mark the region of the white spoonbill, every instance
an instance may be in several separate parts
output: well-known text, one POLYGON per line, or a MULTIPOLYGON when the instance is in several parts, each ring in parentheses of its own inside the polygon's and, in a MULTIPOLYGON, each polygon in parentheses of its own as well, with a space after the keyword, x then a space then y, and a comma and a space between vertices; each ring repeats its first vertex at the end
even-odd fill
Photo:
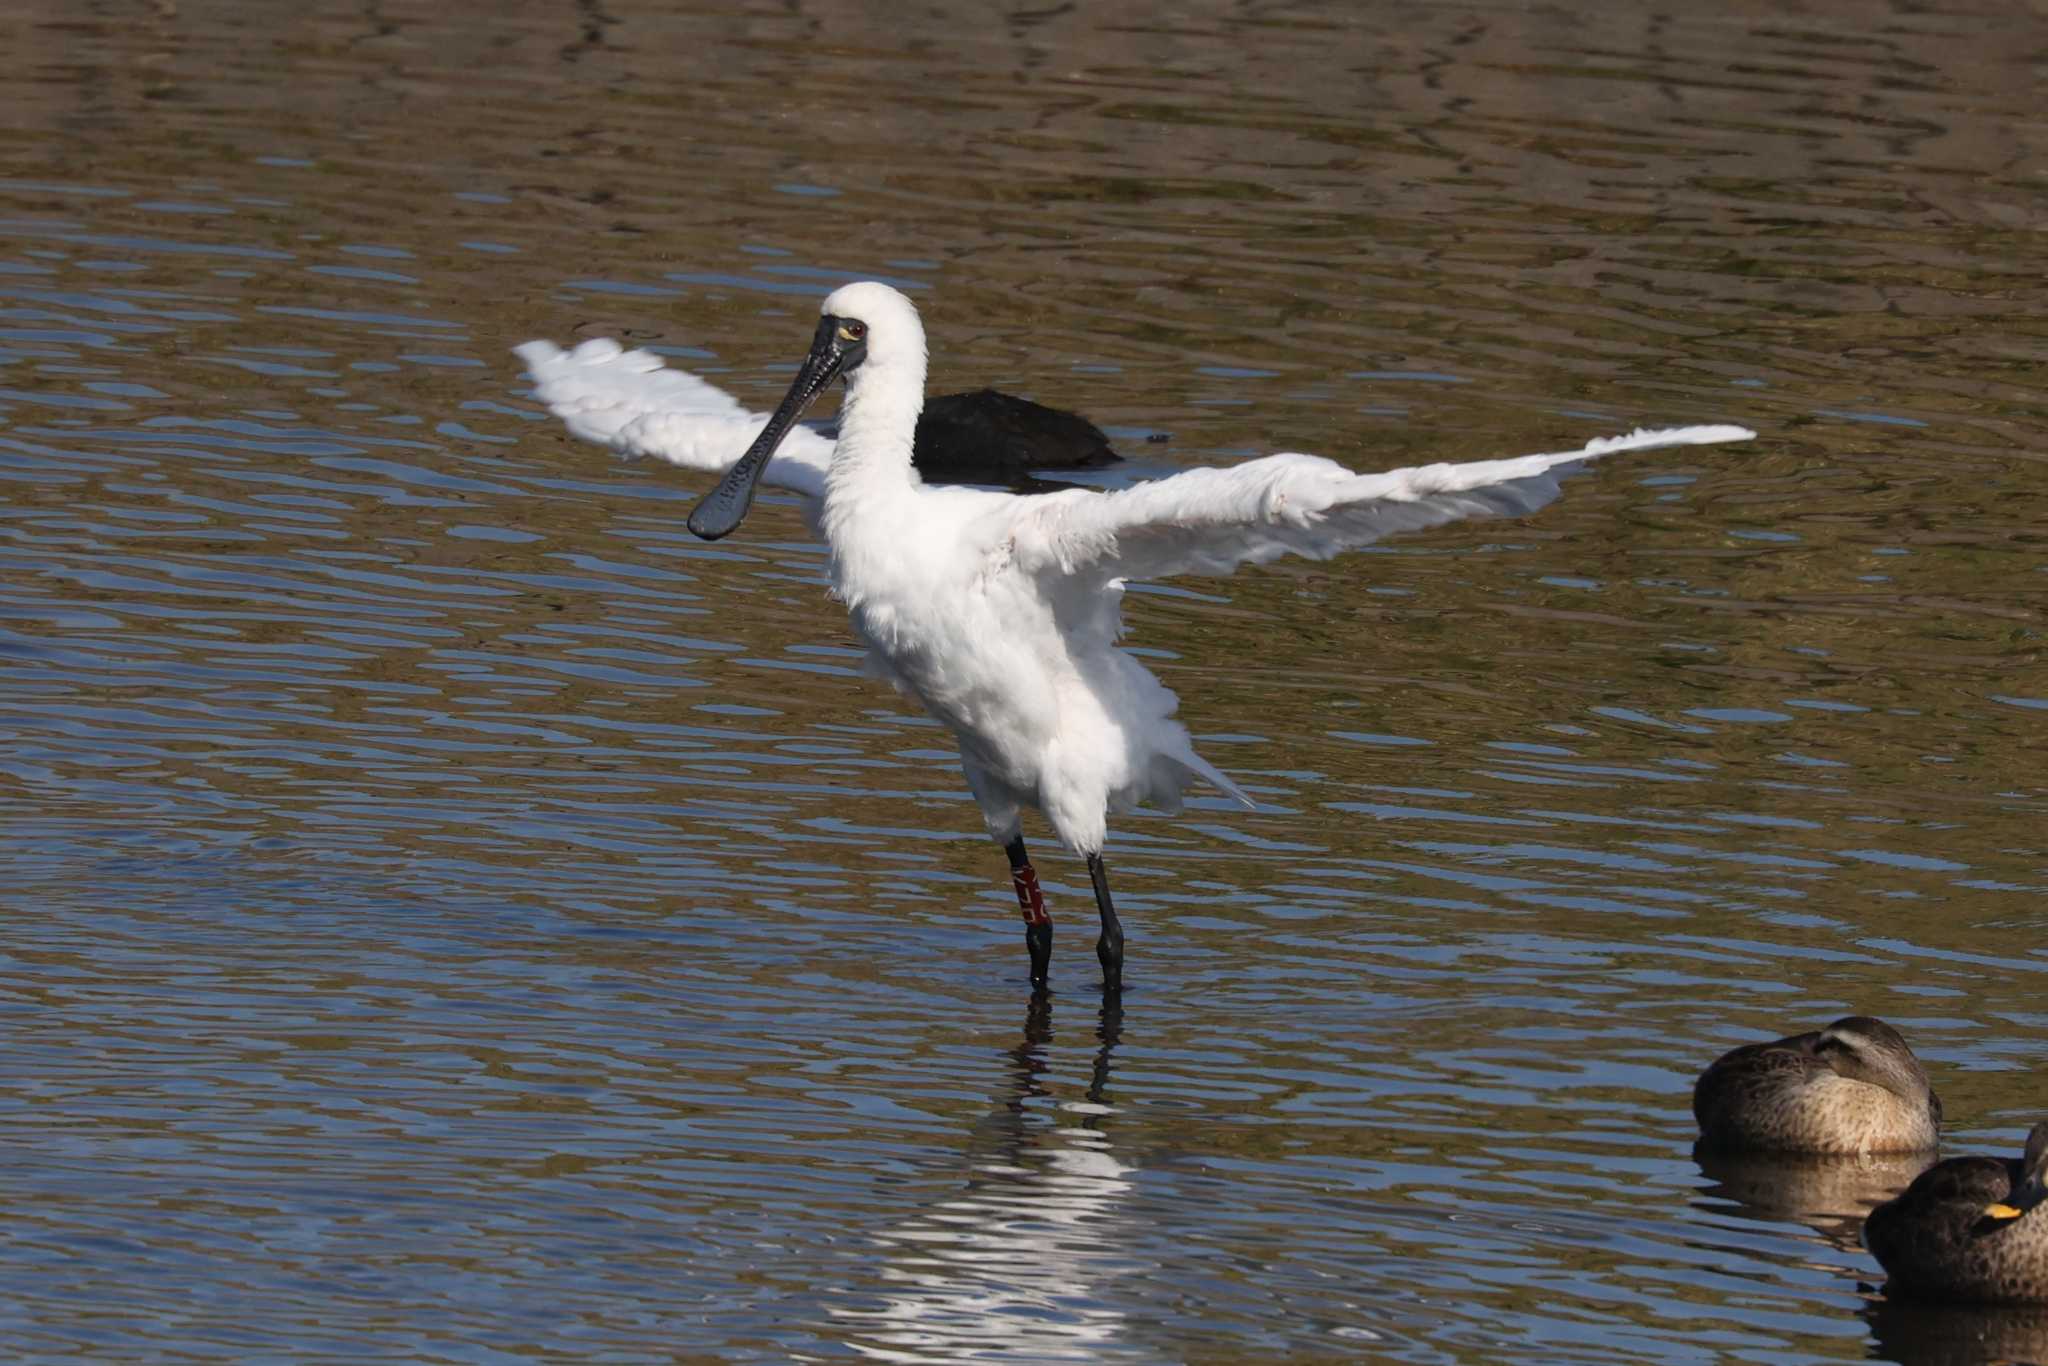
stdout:
POLYGON ((1173 811, 1194 778, 1250 806, 1245 793, 1194 751, 1172 693, 1117 643, 1124 582, 1185 573, 1222 573, 1290 553, 1321 559, 1401 533, 1465 518, 1527 514, 1557 498, 1559 468, 1615 452, 1750 439, 1755 433, 1734 425, 1691 426, 1595 440, 1576 451, 1360 475, 1317 456, 1285 452, 1223 468, 1199 468, 1110 493, 1078 489, 1036 496, 922 483, 911 460, 928 363, 924 328, 910 299, 882 283, 844 285, 825 299, 812 344, 787 394, 765 424, 715 387, 642 354, 585 346, 568 355, 543 342, 522 346, 542 399, 578 435, 694 468, 723 468, 743 440, 752 442, 688 519, 694 534, 716 540, 739 527, 762 480, 800 493, 808 521, 829 547, 829 576, 875 669, 955 733, 965 776, 992 838, 1006 850, 1025 927, 1034 986, 1047 982, 1052 928, 1020 831, 1024 809, 1040 811, 1064 846, 1086 857, 1102 924, 1097 949, 1107 991, 1121 990, 1123 938, 1102 859, 1107 812, 1146 803, 1173 811), (795 424, 814 397, 838 376, 847 380, 836 444, 795 424))

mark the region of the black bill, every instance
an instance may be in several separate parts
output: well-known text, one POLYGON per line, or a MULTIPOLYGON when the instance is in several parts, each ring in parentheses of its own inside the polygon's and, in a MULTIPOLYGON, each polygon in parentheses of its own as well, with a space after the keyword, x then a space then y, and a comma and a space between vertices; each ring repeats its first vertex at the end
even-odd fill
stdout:
POLYGON ((717 540, 737 529, 749 510, 758 484, 776 448, 812 401, 835 377, 859 364, 865 353, 864 341, 850 332, 845 320, 828 315, 821 319, 812 346, 787 393, 751 446, 692 511, 687 521, 688 530, 702 539, 717 540))

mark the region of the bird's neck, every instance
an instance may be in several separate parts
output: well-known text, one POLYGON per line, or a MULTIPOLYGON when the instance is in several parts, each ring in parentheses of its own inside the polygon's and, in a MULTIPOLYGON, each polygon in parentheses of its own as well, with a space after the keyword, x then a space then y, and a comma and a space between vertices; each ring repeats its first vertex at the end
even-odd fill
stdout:
MULTIPOLYGON (((823 521, 828 537, 866 509, 871 517, 877 502, 895 500, 920 483, 912 461, 916 423, 923 404, 923 374, 862 375, 862 382, 850 385, 839 416, 839 436, 826 474, 823 521)), ((878 525, 876 531, 900 535, 902 529, 878 525)))

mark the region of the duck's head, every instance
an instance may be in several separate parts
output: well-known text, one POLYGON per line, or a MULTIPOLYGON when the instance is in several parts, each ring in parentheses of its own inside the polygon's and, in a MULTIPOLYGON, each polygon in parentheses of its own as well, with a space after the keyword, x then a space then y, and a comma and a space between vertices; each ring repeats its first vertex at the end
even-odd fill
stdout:
POLYGON ((2030 1132, 2019 1167, 2018 1176, 2011 1182, 2010 1191, 2006 1199, 1988 1204, 1983 1211, 1983 1219, 1991 1224, 2002 1223, 2022 1216, 2048 1200, 2048 1121, 2036 1124, 2030 1132))
POLYGON ((925 336, 916 309, 906 296, 886 284, 869 281, 845 285, 825 298, 812 345, 786 395, 752 445, 689 515, 688 528, 702 539, 715 540, 735 530, 748 512, 758 483, 774 450, 812 401, 834 378, 847 377, 850 399, 876 388, 908 396, 910 422, 914 424, 922 392, 926 360, 925 336))
POLYGON ((1837 1020, 1821 1031, 1815 1046, 1816 1053, 1839 1075, 1884 1088, 1908 1102, 1924 1101, 1937 1125, 1941 1117, 1941 1105, 1925 1072, 1900 1032, 1875 1017, 1855 1016, 1837 1020))

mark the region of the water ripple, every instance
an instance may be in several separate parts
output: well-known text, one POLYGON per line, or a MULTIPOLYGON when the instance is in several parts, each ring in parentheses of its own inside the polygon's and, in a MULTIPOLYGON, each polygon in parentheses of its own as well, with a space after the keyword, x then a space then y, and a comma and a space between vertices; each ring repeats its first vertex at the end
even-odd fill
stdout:
POLYGON ((1773 1361, 2039 1357, 2048 1335, 2027 1313, 1922 1312, 1869 1295, 1860 1213, 1911 1173, 1733 1169, 1691 1158, 1690 1079, 1719 1050, 1861 1010, 1895 1021, 1937 1074, 1959 1150, 2003 1150, 2036 1117, 2044 790, 2038 772, 2040 332, 2025 291, 2044 273, 2027 152, 2038 99, 2012 15, 1582 17, 1455 5, 1389 20, 1196 4, 1168 12, 897 16, 887 32, 789 14, 411 16, 395 27, 336 12, 286 29, 186 17, 23 19, 14 148, 0 196, 0 812, 9 847, 0 990, 14 1064, 0 1110, 15 1197, 0 1244, 0 1336, 20 1354, 1168 1361, 1207 1357, 1773 1361), (530 403, 505 348, 529 336, 620 335, 705 370, 755 408, 779 396, 811 301, 834 281, 877 275, 919 292, 942 391, 993 383, 1086 412, 1143 449, 1141 474, 1298 446, 1364 467, 1541 448, 1640 423, 1730 418, 1765 430, 1754 446, 1591 471, 1530 523, 1452 528, 1361 556, 1132 592, 1131 642, 1176 690, 1201 745, 1260 800, 1122 820, 1107 855, 1133 942, 1122 1010, 1093 1000, 1087 870, 1032 835, 1060 928, 1052 998, 1030 1002, 1010 892, 939 727, 867 679, 791 500, 765 496, 743 543, 702 546, 679 523, 702 482, 576 445, 530 403))

